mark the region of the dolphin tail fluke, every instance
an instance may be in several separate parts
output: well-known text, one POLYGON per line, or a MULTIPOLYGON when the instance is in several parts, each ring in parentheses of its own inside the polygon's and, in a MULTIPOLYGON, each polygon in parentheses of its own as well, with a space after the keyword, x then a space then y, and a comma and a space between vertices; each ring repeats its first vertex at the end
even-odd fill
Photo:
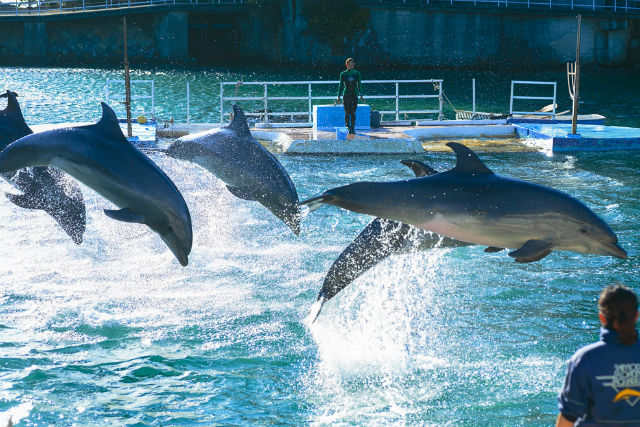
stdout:
POLYGON ((311 307, 307 315, 304 320, 304 322, 308 327, 312 325, 317 319, 319 315, 326 300, 322 295, 311 307))
POLYGON ((34 198, 30 197, 26 194, 21 194, 5 193, 10 202, 14 204, 19 207, 27 209, 44 209, 44 207, 40 206, 34 198))
POLYGON ((300 202, 300 206, 306 206, 309 211, 310 212, 314 211, 319 208, 323 205, 326 204, 333 199, 333 196, 325 193, 319 196, 308 199, 304 201, 300 202))

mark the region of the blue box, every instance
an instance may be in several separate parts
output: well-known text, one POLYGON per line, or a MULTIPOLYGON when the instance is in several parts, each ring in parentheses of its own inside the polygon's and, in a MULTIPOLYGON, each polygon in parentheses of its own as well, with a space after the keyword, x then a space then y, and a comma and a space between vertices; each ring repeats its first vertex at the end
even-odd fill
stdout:
MULTIPOLYGON (((345 123, 344 107, 341 103, 336 105, 313 105, 313 129, 317 130, 332 131, 338 127, 344 127, 345 123)), ((370 106, 366 104, 358 104, 356 111, 356 124, 355 129, 370 129, 370 106)))
POLYGON ((345 127, 337 127, 335 128, 336 132, 336 139, 340 140, 344 140, 347 139, 348 131, 349 130, 345 127))

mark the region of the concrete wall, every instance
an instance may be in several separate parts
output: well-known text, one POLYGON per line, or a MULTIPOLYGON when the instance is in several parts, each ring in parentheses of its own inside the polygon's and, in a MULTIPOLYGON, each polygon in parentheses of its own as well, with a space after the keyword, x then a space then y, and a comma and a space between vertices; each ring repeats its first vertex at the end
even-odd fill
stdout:
MULTIPOLYGON (((340 46, 330 46, 309 35, 301 0, 285 0, 280 9, 261 14, 247 9, 222 15, 212 10, 172 10, 128 16, 128 34, 129 55, 133 61, 184 63, 198 63, 210 65, 253 64, 260 62, 270 64, 294 63, 305 66, 340 63, 345 56, 355 56, 362 65, 376 65, 438 67, 527 67, 557 65, 574 60, 575 52, 576 21, 573 15, 526 13, 515 11, 497 12, 457 9, 419 9, 371 8, 369 28, 356 34, 340 46)), ((119 63, 122 59, 122 25, 120 16, 104 16, 92 18, 82 17, 63 20, 51 18, 45 20, 30 19, 25 22, 2 22, 3 31, 0 35, 0 60, 4 63, 119 63)), ((640 18, 587 15, 583 17, 581 52, 583 64, 615 65, 640 63, 640 18)))

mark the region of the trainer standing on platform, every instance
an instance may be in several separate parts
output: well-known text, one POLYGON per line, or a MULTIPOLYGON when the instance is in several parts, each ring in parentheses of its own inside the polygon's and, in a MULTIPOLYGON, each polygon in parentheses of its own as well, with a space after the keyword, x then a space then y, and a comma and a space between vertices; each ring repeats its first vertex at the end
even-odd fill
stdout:
POLYGON ((599 304, 599 318, 602 325, 599 342, 586 346, 576 352, 569 362, 569 366, 565 384, 559 396, 559 415, 556 423, 556 427, 583 426, 640 426, 640 346, 636 324, 638 317, 638 300, 633 291, 622 285, 608 286, 600 295, 599 304))
POLYGON ((353 58, 348 58, 346 61, 346 70, 340 73, 338 95, 337 102, 340 103, 342 95, 345 114, 345 124, 350 134, 355 134, 356 114, 356 110, 359 96, 361 101, 364 101, 361 92, 361 76, 358 70, 354 70, 355 62, 353 58))

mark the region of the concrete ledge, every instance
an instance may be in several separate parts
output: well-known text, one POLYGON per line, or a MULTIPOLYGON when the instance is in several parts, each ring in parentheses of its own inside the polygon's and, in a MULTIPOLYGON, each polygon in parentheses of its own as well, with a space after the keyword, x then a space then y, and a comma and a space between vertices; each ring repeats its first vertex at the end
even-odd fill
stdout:
POLYGON ((417 139, 387 139, 381 140, 377 139, 333 140, 293 140, 283 151, 287 154, 389 154, 412 153, 422 153, 425 151, 421 144, 417 139))
POLYGON ((471 137, 490 138, 502 138, 513 137, 517 136, 515 127, 510 125, 479 125, 457 126, 447 125, 449 126, 431 126, 414 129, 405 130, 404 133, 414 138, 429 139, 438 139, 471 137))

